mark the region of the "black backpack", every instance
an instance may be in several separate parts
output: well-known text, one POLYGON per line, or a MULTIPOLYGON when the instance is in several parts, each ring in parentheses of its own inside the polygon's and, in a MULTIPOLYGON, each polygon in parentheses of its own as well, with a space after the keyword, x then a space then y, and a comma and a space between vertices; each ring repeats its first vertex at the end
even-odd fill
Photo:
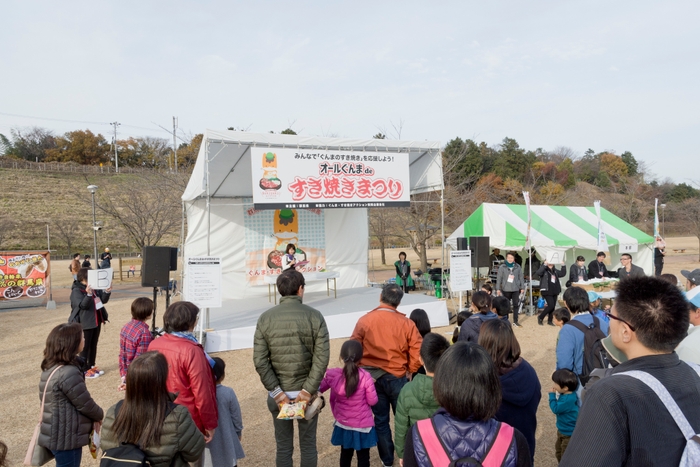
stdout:
POLYGON ((578 375, 581 382, 584 387, 589 380, 591 371, 597 368, 607 368, 609 363, 607 359, 607 354, 601 342, 606 336, 601 329, 599 319, 592 315, 593 323, 588 326, 581 322, 573 319, 565 323, 571 325, 583 332, 584 336, 584 348, 582 373, 578 375))
MULTIPOLYGON (((136 445, 123 443, 118 446, 104 451, 100 460, 100 467, 144 467, 151 466, 146 457, 146 454, 136 445)), ((117 415, 124 400, 118 402, 115 408, 115 412, 114 417, 116 422, 117 415)))

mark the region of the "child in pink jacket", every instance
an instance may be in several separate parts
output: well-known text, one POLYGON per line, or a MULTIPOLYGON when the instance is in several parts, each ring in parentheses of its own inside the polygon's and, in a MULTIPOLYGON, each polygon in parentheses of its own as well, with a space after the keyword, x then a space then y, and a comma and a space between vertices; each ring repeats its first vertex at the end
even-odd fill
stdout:
POLYGON ((379 401, 372 378, 367 371, 357 366, 363 355, 362 344, 355 340, 348 340, 341 347, 340 359, 344 362, 343 368, 334 368, 328 369, 318 391, 323 392, 331 388, 330 403, 332 412, 336 420, 331 440, 332 445, 341 446, 340 467, 350 467, 354 453, 357 450, 358 467, 369 467, 369 449, 377 445, 377 439, 371 407, 379 401))

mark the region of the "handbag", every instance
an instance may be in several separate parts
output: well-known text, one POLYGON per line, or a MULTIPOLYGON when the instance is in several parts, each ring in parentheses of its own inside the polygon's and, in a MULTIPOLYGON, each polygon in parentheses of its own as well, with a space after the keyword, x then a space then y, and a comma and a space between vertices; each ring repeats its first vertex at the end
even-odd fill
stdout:
POLYGON ((57 370, 64 365, 60 365, 56 368, 55 368, 47 379, 43 393, 39 421, 36 426, 27 451, 24 461, 24 465, 29 466, 41 466, 47 463, 54 458, 53 453, 48 449, 38 444, 38 440, 44 409, 46 393, 51 378, 57 370))

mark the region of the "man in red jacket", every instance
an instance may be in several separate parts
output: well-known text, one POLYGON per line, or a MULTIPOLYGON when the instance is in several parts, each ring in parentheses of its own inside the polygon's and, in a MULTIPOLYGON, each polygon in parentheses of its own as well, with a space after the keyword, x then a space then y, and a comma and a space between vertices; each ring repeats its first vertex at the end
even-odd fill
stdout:
POLYGON ((373 377, 378 398, 378 403, 372 406, 375 422, 378 441, 377 445, 380 458, 386 467, 394 464, 394 447, 390 425, 390 409, 395 414, 399 393, 411 374, 417 372, 421 365, 419 356, 422 338, 414 323, 396 309, 403 298, 403 291, 395 284, 385 286, 380 295, 380 306, 369 312, 358 320, 351 338, 363 344, 363 357, 360 363, 373 377))
POLYGON ((158 351, 166 357, 169 368, 167 386, 169 392, 178 393, 175 403, 186 406, 199 430, 203 433, 207 443, 212 439, 215 429, 218 425, 218 415, 216 399, 216 393, 212 371, 208 358, 202 347, 196 340, 193 333, 199 310, 197 306, 190 302, 180 301, 170 305, 163 316, 166 334, 153 340, 149 346, 148 351, 158 351))

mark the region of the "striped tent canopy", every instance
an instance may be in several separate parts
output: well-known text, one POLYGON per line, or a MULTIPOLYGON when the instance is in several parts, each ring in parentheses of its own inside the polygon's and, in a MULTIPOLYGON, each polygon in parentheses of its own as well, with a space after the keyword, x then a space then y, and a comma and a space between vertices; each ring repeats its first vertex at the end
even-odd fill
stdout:
MULTIPOLYGON (((534 205, 531 208, 531 243, 533 248, 543 255, 552 250, 565 251, 573 249, 578 254, 597 251, 598 247, 598 222, 595 207, 546 206, 534 205)), ((524 250, 526 245, 527 217, 527 205, 513 205, 484 203, 458 228, 447 239, 447 246, 456 249, 456 241, 457 237, 487 236, 491 247, 506 250, 524 250)), ((648 250, 653 247, 654 238, 621 219, 605 209, 601 207, 601 217, 613 262, 617 261, 621 253, 629 251, 635 256, 640 256, 639 260, 633 261, 647 270, 648 250)), ((594 253, 587 253, 587 261, 594 259, 594 253)))

